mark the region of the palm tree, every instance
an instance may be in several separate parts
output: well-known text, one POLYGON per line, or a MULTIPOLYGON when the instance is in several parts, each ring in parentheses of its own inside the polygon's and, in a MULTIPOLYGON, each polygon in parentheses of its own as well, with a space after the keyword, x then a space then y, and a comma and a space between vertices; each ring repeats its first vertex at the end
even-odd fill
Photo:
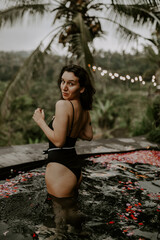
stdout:
MULTIPOLYGON (((88 63, 93 64, 93 58, 91 52, 93 48, 92 43, 94 38, 98 36, 102 33, 101 26, 100 22, 97 17, 88 15, 89 10, 94 9, 98 11, 101 10, 101 4, 92 4, 92 1, 86 0, 76 0, 50 1, 50 3, 39 3, 32 0, 26 2, 28 3, 22 2, 17 0, 14 6, 13 5, 9 6, 4 10, 0 12, 0 26, 4 26, 8 21, 13 25, 17 19, 22 18, 22 20, 26 13, 28 13, 34 17, 37 12, 41 17, 47 12, 53 12, 53 25, 54 27, 56 21, 62 21, 62 24, 56 28, 53 27, 53 29, 40 43, 39 45, 31 55, 26 61, 24 65, 13 81, 11 81, 3 95, 0 108, 1 119, 6 118, 9 113, 9 109, 11 100, 17 93, 22 95, 24 88, 21 87, 31 80, 33 75, 33 71, 38 71, 38 66, 35 62, 39 62, 39 58, 43 58, 50 50, 52 44, 58 36, 58 42, 68 47, 68 51, 72 53, 75 63, 75 61, 85 67, 89 72, 88 63), (44 45, 44 40, 48 39, 47 45, 44 45), (26 71, 30 73, 26 75, 26 71)), ((8 4, 12 2, 9 0, 8 4)))
POLYGON ((73 61, 84 66, 87 70, 88 63, 93 64, 93 59, 92 55, 94 49, 93 40, 103 34, 102 27, 102 21, 112 24, 118 33, 120 33, 123 39, 134 40, 137 38, 142 37, 155 44, 154 40, 151 38, 146 38, 132 29, 131 24, 138 28, 149 25, 158 30, 160 26, 159 11, 159 1, 153 0, 140 0, 142 1, 134 0, 111 0, 106 2, 102 0, 101 1, 93 0, 43 0, 45 1, 31 0, 26 1, 18 0, 13 1, 11 0, 6 0, 5 3, 4 9, 0 11, 0 25, 1 27, 5 26, 5 23, 9 22, 13 25, 18 19, 23 19, 26 13, 33 17, 38 13, 41 17, 48 13, 53 13, 53 29, 40 43, 39 45, 26 62, 25 64, 17 75, 16 78, 11 81, 4 94, 1 103, 0 110, 1 118, 5 118, 7 111, 9 115, 10 100, 18 93, 23 93, 24 87, 18 90, 17 86, 23 86, 32 80, 34 70, 38 71, 38 65, 39 59, 43 59, 43 57, 50 50, 51 46, 58 38, 58 42, 68 47, 68 51, 71 52, 73 61), (59 25, 56 29, 54 26, 56 21, 59 25), (44 43, 47 37, 48 41, 46 45, 44 43), (31 74, 25 75, 26 70, 31 74))

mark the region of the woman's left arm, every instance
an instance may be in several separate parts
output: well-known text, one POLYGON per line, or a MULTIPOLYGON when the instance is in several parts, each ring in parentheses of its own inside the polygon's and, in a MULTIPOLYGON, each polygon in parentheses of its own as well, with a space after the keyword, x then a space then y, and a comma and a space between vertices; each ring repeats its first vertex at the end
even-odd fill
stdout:
POLYGON ((54 124, 54 130, 53 130, 50 128, 48 126, 45 121, 45 118, 44 111, 39 108, 36 109, 33 115, 33 119, 42 130, 46 136, 54 145, 58 147, 62 147, 64 144, 66 140, 68 123, 68 116, 65 104, 63 100, 61 100, 56 103, 56 108, 54 124))

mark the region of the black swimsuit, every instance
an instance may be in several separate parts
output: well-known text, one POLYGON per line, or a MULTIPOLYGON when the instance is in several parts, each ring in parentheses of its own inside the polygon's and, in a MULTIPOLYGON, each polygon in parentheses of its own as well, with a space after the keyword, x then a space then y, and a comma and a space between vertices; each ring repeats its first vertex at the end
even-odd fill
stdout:
MULTIPOLYGON (((56 147, 50 140, 49 143, 49 147, 47 151, 44 152, 49 154, 48 155, 47 163, 52 162, 60 163, 61 164, 65 166, 73 172, 77 178, 77 182, 79 180, 81 173, 81 164, 79 160, 75 149, 75 145, 77 138, 74 138, 70 137, 70 135, 72 131, 74 119, 74 107, 72 103, 73 102, 70 102, 72 106, 73 110, 73 117, 70 131, 69 136, 66 137, 66 141, 63 147, 61 148, 56 147)), ((52 129, 53 129, 52 125, 53 121, 53 119, 49 124, 48 126, 52 129)))

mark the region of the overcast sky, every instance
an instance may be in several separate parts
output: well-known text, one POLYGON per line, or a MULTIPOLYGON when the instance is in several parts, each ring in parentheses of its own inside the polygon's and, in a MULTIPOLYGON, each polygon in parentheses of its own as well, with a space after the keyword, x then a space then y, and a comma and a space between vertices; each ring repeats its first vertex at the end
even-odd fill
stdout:
MULTIPOLYGON (((31 51, 37 47, 42 39, 50 32, 53 27, 51 27, 53 18, 54 17, 48 14, 46 15, 48 16, 44 17, 40 22, 39 19, 30 20, 30 22, 26 21, 22 23, 23 24, 18 23, 12 27, 8 26, 6 26, 0 29, 0 51, 31 51)), ((94 44, 94 45, 97 50, 100 49, 114 51, 120 51, 124 50, 128 52, 130 52, 133 47, 137 48, 137 43, 132 44, 128 45, 125 44, 112 34, 111 34, 109 30, 105 38, 99 38, 95 39, 94 44)), ((55 43, 53 46, 53 52, 55 52, 55 54, 66 54, 66 50, 62 47, 62 44, 55 43)), ((138 49, 142 49, 139 44, 138 49)))

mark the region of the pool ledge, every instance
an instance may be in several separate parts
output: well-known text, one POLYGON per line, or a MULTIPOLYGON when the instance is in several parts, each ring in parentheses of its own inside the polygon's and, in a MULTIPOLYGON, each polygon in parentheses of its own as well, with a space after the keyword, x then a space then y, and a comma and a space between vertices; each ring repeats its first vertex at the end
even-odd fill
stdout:
MULTIPOLYGON (((160 149, 160 145, 147 141, 145 137, 141 136, 142 137, 124 138, 115 138, 107 139, 93 140, 89 142, 87 141, 78 141, 76 145, 76 149, 78 154, 81 155, 105 153, 122 152, 136 150, 141 149, 156 148, 160 149)), ((48 145, 47 143, 39 143, 39 144, 17 145, 14 146, 0 147, 0 169, 7 168, 13 166, 29 163, 40 162, 41 160, 43 163, 46 157, 47 156, 42 153, 44 149, 47 149, 48 145)))

